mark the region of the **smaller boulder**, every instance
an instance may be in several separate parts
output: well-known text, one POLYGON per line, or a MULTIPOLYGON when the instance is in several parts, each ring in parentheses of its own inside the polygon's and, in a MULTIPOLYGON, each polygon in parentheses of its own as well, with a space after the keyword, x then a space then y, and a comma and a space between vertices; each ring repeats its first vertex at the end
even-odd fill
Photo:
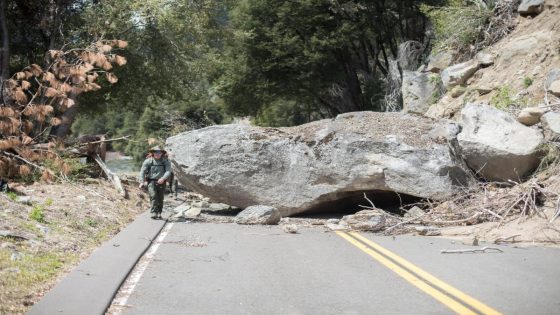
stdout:
POLYGON ((16 201, 16 202, 27 205, 32 205, 32 200, 30 196, 17 196, 16 201))
POLYGON ((486 67, 490 66, 494 64, 494 57, 492 54, 488 53, 480 52, 475 57, 481 67, 486 67))
POLYGON ((508 114, 489 105, 468 103, 461 112, 461 120, 463 127, 457 138, 461 154, 471 169, 486 180, 505 182, 509 180, 519 181, 536 168, 540 164, 541 154, 539 148, 544 138, 541 132, 521 124, 508 114))
POLYGON ((403 103, 403 111, 420 114, 424 114, 429 108, 431 104, 432 96, 439 87, 439 79, 437 74, 431 74, 404 70, 403 73, 402 89, 403 103))
POLYGON ((454 65, 443 70, 441 76, 444 87, 447 89, 451 88, 457 85, 465 84, 470 77, 478 70, 480 65, 479 65, 478 61, 471 60, 466 62, 454 65))
POLYGON ((248 207, 239 213, 235 218, 235 223, 240 224, 254 224, 273 225, 278 224, 281 218, 280 212, 275 208, 270 206, 260 205, 256 205, 248 207))
POLYGON ((558 97, 560 97, 560 80, 555 80, 557 81, 552 82, 548 88, 548 92, 549 92, 558 97))
POLYGON ((485 95, 493 91, 496 88, 492 85, 488 84, 480 84, 474 88, 478 92, 479 96, 485 95))
POLYGON ((540 121, 541 117, 545 112, 546 111, 542 108, 536 107, 527 107, 522 109, 520 113, 518 115, 517 120, 521 123, 527 126, 531 126, 536 124, 540 121))
POLYGON ((560 113, 556 112, 548 112, 541 117, 541 120, 545 135, 545 139, 549 141, 560 141, 560 113))
POLYGON ((351 215, 344 216, 341 221, 345 222, 351 229, 355 230, 376 232, 382 230, 385 226, 385 215, 378 210, 363 210, 351 215))
POLYGON ((439 73, 450 65, 452 61, 452 54, 451 54, 447 52, 443 51, 429 57, 429 63, 427 67, 427 71, 435 73, 439 73))
POLYGON ((549 71, 546 76, 545 83, 545 88, 549 89, 553 82, 558 81, 560 80, 560 69, 556 68, 549 71))
POLYGON ((462 95, 466 92, 466 88, 463 86, 457 86, 453 88, 451 92, 451 96, 454 98, 456 98, 462 95))
POLYGON ((518 8, 518 13, 521 15, 536 15, 540 13, 544 10, 544 0, 522 0, 522 1, 518 8))

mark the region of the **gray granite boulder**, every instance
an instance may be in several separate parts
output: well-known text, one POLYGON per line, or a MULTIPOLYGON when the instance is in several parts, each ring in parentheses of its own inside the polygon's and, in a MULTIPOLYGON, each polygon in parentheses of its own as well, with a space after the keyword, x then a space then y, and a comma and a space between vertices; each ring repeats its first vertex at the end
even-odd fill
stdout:
POLYGON ((522 15, 535 15, 541 13, 544 9, 544 0, 522 0, 521 3, 518 8, 518 13, 522 15))
POLYGON ((560 141, 560 113, 556 112, 548 112, 541 117, 541 120, 545 135, 545 138, 550 141, 560 141))
POLYGON ((408 71, 403 71, 402 86, 401 88, 403 100, 403 111, 409 113, 424 114, 429 108, 433 100, 434 95, 439 87, 439 79, 437 74, 408 71))
POLYGON ((474 60, 469 61, 465 62, 451 66, 443 70, 441 74, 442 82, 446 89, 452 88, 457 85, 465 84, 470 77, 478 70, 480 66, 478 61, 474 60))
POLYGON ((178 179, 183 185, 216 201, 243 208, 258 204, 269 205, 278 209, 283 217, 310 211, 339 211, 349 204, 364 203, 364 191, 374 202, 385 200, 396 193, 422 198, 441 199, 446 198, 472 183, 470 172, 451 147, 448 139, 454 139, 459 129, 452 123, 435 121, 419 116, 390 112, 353 112, 299 126, 287 128, 264 128, 245 125, 218 125, 183 133, 168 139, 166 145, 178 179))
POLYGON ((489 105, 469 103, 464 108, 461 113, 462 130, 457 137, 461 154, 469 166, 482 177, 488 180, 505 182, 509 180, 519 181, 538 166, 541 158, 539 148, 543 141, 543 136, 540 131, 524 126, 508 114, 489 105))
POLYGON ((240 224, 260 224, 269 225, 278 224, 281 218, 280 212, 275 208, 270 206, 258 205, 248 207, 239 213, 235 218, 235 223, 240 224))

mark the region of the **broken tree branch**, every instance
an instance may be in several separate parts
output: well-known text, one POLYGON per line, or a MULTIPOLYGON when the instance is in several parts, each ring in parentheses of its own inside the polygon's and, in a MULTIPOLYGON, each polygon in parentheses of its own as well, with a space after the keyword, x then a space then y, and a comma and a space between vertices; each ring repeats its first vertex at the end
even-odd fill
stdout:
POLYGON ((121 183, 120 178, 108 168, 99 155, 100 154, 96 154, 94 157, 95 160, 101 168, 108 178, 113 184, 117 190, 123 198, 127 198, 127 192, 123 187, 121 183))
POLYGON ((78 146, 80 147, 89 145, 90 144, 95 144, 107 142, 117 141, 127 139, 131 136, 122 136, 124 137, 109 139, 104 139, 96 141, 88 142, 84 143, 80 143, 78 146))
POLYGON ((490 253, 495 252, 500 253, 504 252, 501 249, 493 247, 489 247, 488 246, 478 249, 474 249, 454 250, 441 250, 441 254, 447 254, 460 253, 458 254, 467 253, 490 253))

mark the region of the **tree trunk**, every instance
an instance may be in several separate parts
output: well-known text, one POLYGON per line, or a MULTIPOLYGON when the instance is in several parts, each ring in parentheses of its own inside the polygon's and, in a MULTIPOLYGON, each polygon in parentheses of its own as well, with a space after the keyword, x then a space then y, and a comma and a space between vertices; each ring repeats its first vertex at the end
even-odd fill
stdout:
POLYGON ((2 45, 0 49, 0 84, 4 80, 9 78, 9 44, 8 31, 6 21, 6 16, 5 12, 6 8, 6 0, 0 0, 0 30, 2 41, 2 45))

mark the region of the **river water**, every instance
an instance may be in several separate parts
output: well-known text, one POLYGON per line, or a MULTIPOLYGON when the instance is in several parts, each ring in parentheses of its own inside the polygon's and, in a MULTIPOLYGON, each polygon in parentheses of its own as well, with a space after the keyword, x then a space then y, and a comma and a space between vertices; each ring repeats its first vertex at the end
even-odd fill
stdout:
POLYGON ((127 173, 134 173, 138 172, 140 168, 139 164, 135 162, 133 158, 128 156, 125 156, 117 152, 107 152, 106 160, 105 162, 108 168, 112 171, 118 174, 127 173))

